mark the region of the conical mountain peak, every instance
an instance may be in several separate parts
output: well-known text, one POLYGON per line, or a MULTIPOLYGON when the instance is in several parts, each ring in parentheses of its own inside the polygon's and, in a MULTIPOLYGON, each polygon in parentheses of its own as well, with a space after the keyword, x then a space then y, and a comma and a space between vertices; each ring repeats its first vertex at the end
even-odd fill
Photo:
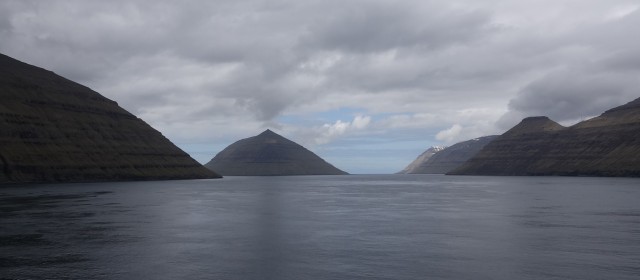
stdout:
POLYGON ((275 144, 278 143, 289 143, 294 144, 296 143, 274 132, 269 129, 268 129, 253 137, 247 139, 251 139, 256 142, 252 144, 256 145, 259 143, 275 144))
POLYGON ((269 129, 267 129, 260 134, 256 136, 259 137, 282 137, 282 136, 276 133, 269 129))
POLYGON ((336 168, 302 146, 268 129, 256 136, 243 139, 232 144, 220 152, 208 163, 205 166, 224 175, 237 176, 263 176, 286 175, 337 175, 346 174, 345 172, 336 168))

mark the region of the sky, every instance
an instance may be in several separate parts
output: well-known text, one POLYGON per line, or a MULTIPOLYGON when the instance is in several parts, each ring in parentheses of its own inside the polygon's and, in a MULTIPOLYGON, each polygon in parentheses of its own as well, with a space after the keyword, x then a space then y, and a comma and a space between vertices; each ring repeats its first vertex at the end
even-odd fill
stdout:
POLYGON ((340 169, 361 174, 398 172, 430 146, 450 144, 486 135, 501 134, 527 116, 545 115, 567 126, 640 97, 640 1, 616 0, 318 0, 202 0, 182 1, 0 0, 0 52, 25 62, 42 67, 95 90, 141 118, 203 164, 229 144, 270 129, 310 149, 340 169))

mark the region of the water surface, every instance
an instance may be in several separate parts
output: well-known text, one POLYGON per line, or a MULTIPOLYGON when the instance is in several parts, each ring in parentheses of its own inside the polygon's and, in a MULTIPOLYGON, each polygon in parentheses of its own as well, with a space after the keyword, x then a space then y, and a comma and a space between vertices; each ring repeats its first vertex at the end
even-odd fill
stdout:
POLYGON ((358 175, 354 176, 238 177, 210 180, 14 186, 0 188, 0 279, 417 279, 640 279, 640 179, 610 178, 503 177, 472 177, 425 175, 358 175))

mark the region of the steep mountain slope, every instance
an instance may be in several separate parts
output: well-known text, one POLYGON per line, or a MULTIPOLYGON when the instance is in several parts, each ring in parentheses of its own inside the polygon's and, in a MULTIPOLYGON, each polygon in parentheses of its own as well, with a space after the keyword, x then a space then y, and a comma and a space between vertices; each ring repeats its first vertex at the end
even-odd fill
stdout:
POLYGON ((302 146, 279 135, 270 130, 267 130, 256 136, 240 140, 232 144, 219 153, 208 163, 205 166, 218 172, 223 175, 240 176, 264 176, 287 175, 340 175, 348 173, 336 168, 302 146))
POLYGON ((445 149, 447 147, 435 146, 431 147, 421 154, 413 161, 409 165, 396 174, 416 174, 425 173, 420 170, 423 165, 433 156, 437 153, 445 149))
POLYGON ((210 178, 220 177, 201 165, 173 144, 160 133, 110 100, 86 87, 61 77, 52 72, 23 63, 0 53, 0 183, 35 182, 65 182, 210 178))
POLYGON ((415 167, 410 174, 444 174, 451 171, 460 166, 476 154, 486 145, 496 138, 498 136, 485 136, 458 143, 439 151, 425 161, 415 167))
POLYGON ((640 98, 627 104, 609 110, 598 117, 581 122, 566 129, 547 118, 528 118, 490 143, 473 158, 449 174, 478 175, 561 175, 584 176, 640 176, 640 98))

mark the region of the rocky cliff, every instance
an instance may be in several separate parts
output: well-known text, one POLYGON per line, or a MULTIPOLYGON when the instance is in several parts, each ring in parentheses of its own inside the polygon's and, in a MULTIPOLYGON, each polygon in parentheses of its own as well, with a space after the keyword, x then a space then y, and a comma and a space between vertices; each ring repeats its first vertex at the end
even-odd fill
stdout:
POLYGON ((277 134, 270 130, 267 130, 256 136, 240 140, 232 144, 219 153, 208 163, 205 166, 220 173, 225 176, 268 176, 291 175, 337 175, 348 174, 328 163, 312 152, 300 145, 277 134))
POLYGON ((482 148, 496 138, 498 136, 485 136, 454 144, 437 152, 426 160, 418 164, 407 174, 444 174, 457 168, 479 152, 482 148))
POLYGON ((481 151, 462 166, 449 174, 464 175, 555 175, 578 176, 640 176, 640 99, 636 99, 628 104, 609 110, 598 117, 584 121, 570 127, 565 128, 545 117, 528 118, 487 145, 481 151))
POLYGON ((0 53, 0 183, 35 182, 68 182, 213 178, 220 176, 205 168, 172 143, 159 132, 112 101, 86 87, 59 76, 54 73, 16 60, 0 53))

